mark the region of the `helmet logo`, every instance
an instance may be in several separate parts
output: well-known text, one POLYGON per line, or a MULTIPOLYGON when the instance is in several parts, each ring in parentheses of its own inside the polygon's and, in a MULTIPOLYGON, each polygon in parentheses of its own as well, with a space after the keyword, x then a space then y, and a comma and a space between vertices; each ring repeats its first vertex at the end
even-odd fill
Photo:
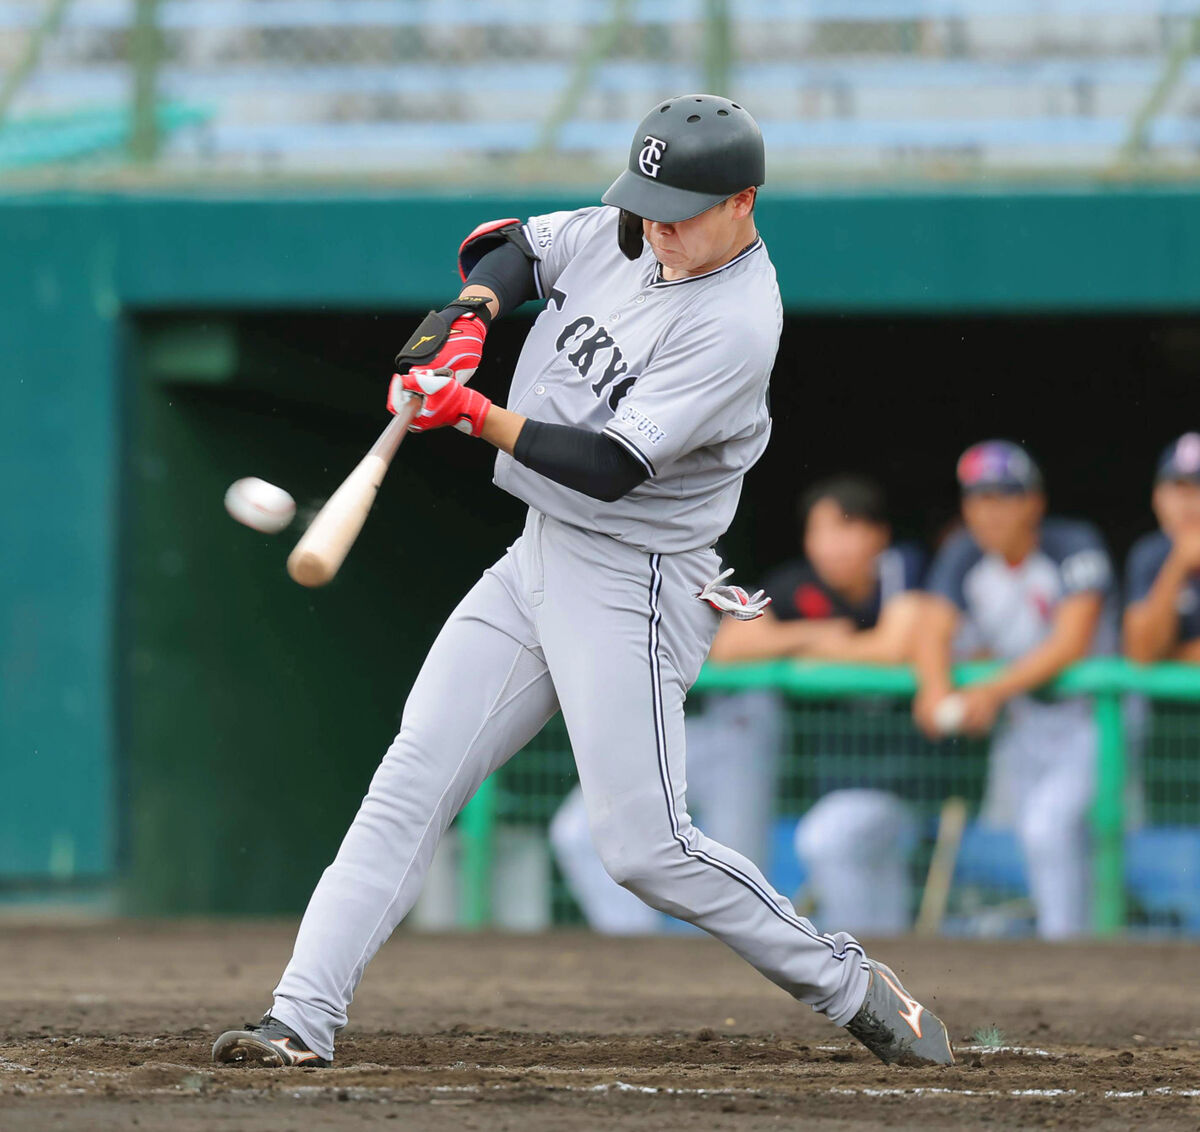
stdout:
POLYGON ((641 172, 648 177, 657 178, 661 168, 661 162, 663 153, 667 147, 667 143, 650 135, 646 135, 644 139, 644 145, 640 153, 638 162, 641 172))

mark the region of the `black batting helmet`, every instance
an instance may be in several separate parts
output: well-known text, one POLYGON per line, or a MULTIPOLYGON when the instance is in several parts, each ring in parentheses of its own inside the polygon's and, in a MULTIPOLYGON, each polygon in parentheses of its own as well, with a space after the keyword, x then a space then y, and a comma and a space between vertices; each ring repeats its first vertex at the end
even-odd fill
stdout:
POLYGON ((646 219, 669 224, 691 218, 747 187, 763 185, 766 176, 763 137, 753 117, 741 106, 717 95, 693 94, 669 99, 656 106, 639 124, 632 143, 628 167, 602 196, 603 202, 646 219))

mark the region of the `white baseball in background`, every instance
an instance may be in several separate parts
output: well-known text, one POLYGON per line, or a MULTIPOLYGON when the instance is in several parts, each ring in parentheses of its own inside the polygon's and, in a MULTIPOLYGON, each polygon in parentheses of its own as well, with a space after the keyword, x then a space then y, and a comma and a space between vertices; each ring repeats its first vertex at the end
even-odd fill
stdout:
POLYGON ((225 493, 224 504, 227 511, 237 521, 262 533, 274 534, 284 530, 294 518, 296 507, 294 500, 287 491, 256 477, 249 477, 236 480, 225 493))
POLYGON ((966 703, 962 695, 957 693, 951 693, 940 700, 933 711, 933 720, 938 731, 944 735, 950 735, 958 733, 961 729, 966 715, 966 703))

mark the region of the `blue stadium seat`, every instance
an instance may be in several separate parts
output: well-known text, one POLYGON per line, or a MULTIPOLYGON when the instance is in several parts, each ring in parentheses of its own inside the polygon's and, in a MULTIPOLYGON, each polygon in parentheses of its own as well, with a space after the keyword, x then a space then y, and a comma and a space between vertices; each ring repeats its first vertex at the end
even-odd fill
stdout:
POLYGON ((1200 828, 1183 826, 1158 826, 1135 831, 1128 836, 1126 843, 1126 879, 1131 897, 1149 917, 1152 923, 1168 927, 1177 924, 1191 934, 1200 934, 1200 828))
POLYGON ((964 833, 955 869, 954 882, 956 886, 970 886, 1024 893, 1028 891, 1025 864, 1016 836, 1012 831, 989 828, 978 823, 970 823, 964 833))
MULTIPOLYGON (((442 24, 446 21, 444 6, 436 0, 262 0, 249 4, 228 0, 163 0, 161 20, 168 29, 374 26, 442 24)), ((731 16, 734 21, 795 20, 841 23, 951 21, 984 17, 1019 18, 1046 14, 1046 0, 732 0, 731 16)), ((610 0, 583 0, 564 9, 552 0, 507 0, 502 4, 459 5, 453 19, 462 27, 496 27, 550 24, 566 19, 576 23, 603 24, 612 19, 610 0)), ((1195 0, 1054 0, 1054 15, 1095 17, 1150 14, 1159 18, 1195 15, 1195 0)), ((67 26, 83 28, 118 28, 128 25, 128 0, 88 0, 68 7, 67 26)), ((635 0, 626 17, 634 25, 678 23, 696 19, 696 5, 690 0, 635 0)), ((0 27, 33 27, 45 13, 38 0, 10 0, 0 7, 0 27)))

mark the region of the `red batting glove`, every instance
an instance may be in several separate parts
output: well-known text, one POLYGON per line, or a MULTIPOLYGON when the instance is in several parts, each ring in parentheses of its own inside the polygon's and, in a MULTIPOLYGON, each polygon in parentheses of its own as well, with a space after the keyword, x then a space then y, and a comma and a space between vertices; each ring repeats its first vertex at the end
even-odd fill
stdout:
POLYGON ((414 397, 422 399, 422 407, 409 426, 409 431, 422 432, 448 426, 475 437, 480 435, 492 404, 490 400, 478 392, 458 382, 447 369, 436 371, 420 367, 401 375, 393 375, 386 407, 394 414, 414 397))
POLYGON ((450 369, 460 383, 468 381, 481 362, 483 347, 487 332, 487 325, 474 314, 465 314, 452 321, 448 339, 432 358, 423 362, 421 368, 433 370, 450 369))

